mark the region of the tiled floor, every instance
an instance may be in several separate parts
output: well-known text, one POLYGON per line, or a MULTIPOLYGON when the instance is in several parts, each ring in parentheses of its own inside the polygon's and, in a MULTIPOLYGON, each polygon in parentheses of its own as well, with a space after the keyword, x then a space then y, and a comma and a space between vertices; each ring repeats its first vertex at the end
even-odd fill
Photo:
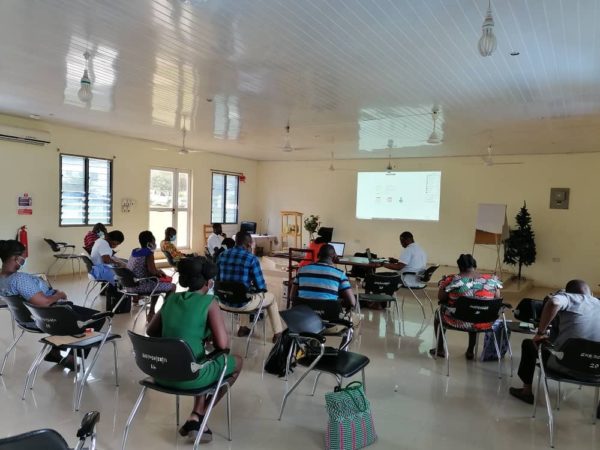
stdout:
MULTIPOLYGON (((519 385, 517 377, 510 378, 507 364, 501 381, 496 377, 496 363, 467 362, 463 356, 467 335, 455 332, 449 333, 451 350, 451 377, 445 377, 444 362, 432 360, 427 353, 432 344, 431 313, 423 324, 420 308, 408 300, 401 335, 396 335, 402 324, 383 313, 365 310, 365 317, 352 349, 367 355, 372 360, 367 369, 368 396, 371 402, 379 439, 371 449, 546 449, 548 441, 545 409, 541 408, 536 419, 531 419, 531 408, 510 397, 507 392, 510 385, 519 385)), ((142 377, 133 360, 130 343, 124 338, 119 344, 120 386, 115 389, 110 348, 102 356, 84 393, 81 412, 72 412, 72 375, 47 363, 42 366, 34 389, 24 402, 20 398, 25 373, 39 346, 34 336, 26 335, 9 361, 5 374, 0 379, 0 436, 43 427, 53 427, 74 442, 74 433, 84 412, 93 409, 100 410, 99 449, 119 449, 124 425, 139 391, 138 379, 142 377)), ((309 397, 312 377, 289 399, 283 421, 276 420, 285 382, 274 376, 262 373, 262 364, 271 346, 262 347, 262 339, 255 339, 241 376, 233 391, 233 441, 229 442, 222 436, 225 431, 224 405, 217 406, 209 423, 216 437, 205 447, 215 449, 324 449, 324 431, 327 419, 323 395, 334 387, 332 378, 322 377, 314 397, 309 397)), ((139 412, 129 437, 128 449, 157 449, 190 448, 189 444, 175 433, 175 398, 150 392, 139 412)), ((563 390, 565 398, 556 417, 556 447, 563 449, 600 449, 600 426, 591 426, 592 391, 585 388, 580 391, 574 386, 565 386, 563 390)), ((80 298, 86 281, 66 278, 54 283, 76 300, 80 298)), ((6 347, 10 341, 10 326, 8 313, 1 313, 0 347, 6 347)), ((115 318, 115 330, 124 334, 133 319, 127 314, 115 318)), ((270 290, 280 295, 282 275, 268 271, 270 290)), ((512 340, 517 367, 521 336, 513 335, 512 340)), ((239 354, 243 349, 243 340, 235 338, 232 351, 239 354)), ((182 414, 190 409, 190 399, 182 402, 182 414)), ((535 296, 548 291, 540 289, 528 294, 535 296)))

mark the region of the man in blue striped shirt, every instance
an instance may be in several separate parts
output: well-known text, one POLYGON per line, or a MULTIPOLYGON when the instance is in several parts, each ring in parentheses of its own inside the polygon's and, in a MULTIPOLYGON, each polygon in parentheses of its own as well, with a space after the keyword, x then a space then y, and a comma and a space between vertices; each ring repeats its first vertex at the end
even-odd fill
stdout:
MULTIPOLYGON (((273 294, 267 291, 267 287, 258 258, 252 252, 252 238, 249 233, 239 231, 235 237, 236 246, 223 252, 218 258, 218 280, 243 283, 248 290, 249 300, 242 308, 235 308, 240 311, 248 311, 257 309, 263 296, 264 296, 263 306, 267 311, 274 334, 273 341, 274 343, 283 330, 277 303, 273 294)), ((249 326, 249 318, 248 314, 241 314, 240 319, 240 327, 237 333, 239 337, 247 336, 250 332, 249 326)), ((233 311, 233 307, 228 309, 233 311)))
POLYGON ((326 300, 337 301, 340 299, 343 307, 348 308, 354 308, 356 301, 350 283, 345 273, 341 270, 335 267, 333 262, 336 256, 335 250, 333 246, 326 244, 321 247, 318 254, 318 261, 300 268, 295 279, 292 288, 291 295, 292 301, 296 298, 320 300, 326 300))

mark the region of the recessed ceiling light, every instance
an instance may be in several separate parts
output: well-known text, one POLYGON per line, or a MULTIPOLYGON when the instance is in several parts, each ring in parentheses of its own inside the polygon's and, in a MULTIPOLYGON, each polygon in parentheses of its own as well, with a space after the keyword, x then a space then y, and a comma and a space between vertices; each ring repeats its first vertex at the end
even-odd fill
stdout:
POLYGON ((38 120, 40 119, 40 115, 36 114, 30 114, 29 116, 31 119, 38 120))
POLYGON ((516 51, 513 51, 511 52, 510 53, 511 56, 516 56, 520 55, 520 52, 516 51))

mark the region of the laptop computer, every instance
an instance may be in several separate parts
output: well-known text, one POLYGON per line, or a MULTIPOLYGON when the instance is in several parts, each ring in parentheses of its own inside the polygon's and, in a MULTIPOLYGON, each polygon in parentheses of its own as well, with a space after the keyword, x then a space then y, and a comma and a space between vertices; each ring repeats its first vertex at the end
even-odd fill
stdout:
POLYGON ((333 246, 335 250, 336 254, 337 257, 340 258, 344 256, 345 247, 345 243, 343 242, 330 242, 329 244, 333 246))

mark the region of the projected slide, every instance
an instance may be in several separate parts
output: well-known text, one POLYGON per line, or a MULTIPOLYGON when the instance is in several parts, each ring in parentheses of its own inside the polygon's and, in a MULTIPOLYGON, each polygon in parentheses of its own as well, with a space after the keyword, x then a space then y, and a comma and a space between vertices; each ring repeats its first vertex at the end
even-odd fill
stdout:
POLYGON ((357 184, 356 217, 360 219, 397 219, 438 221, 439 217, 441 172, 359 172, 357 184))

